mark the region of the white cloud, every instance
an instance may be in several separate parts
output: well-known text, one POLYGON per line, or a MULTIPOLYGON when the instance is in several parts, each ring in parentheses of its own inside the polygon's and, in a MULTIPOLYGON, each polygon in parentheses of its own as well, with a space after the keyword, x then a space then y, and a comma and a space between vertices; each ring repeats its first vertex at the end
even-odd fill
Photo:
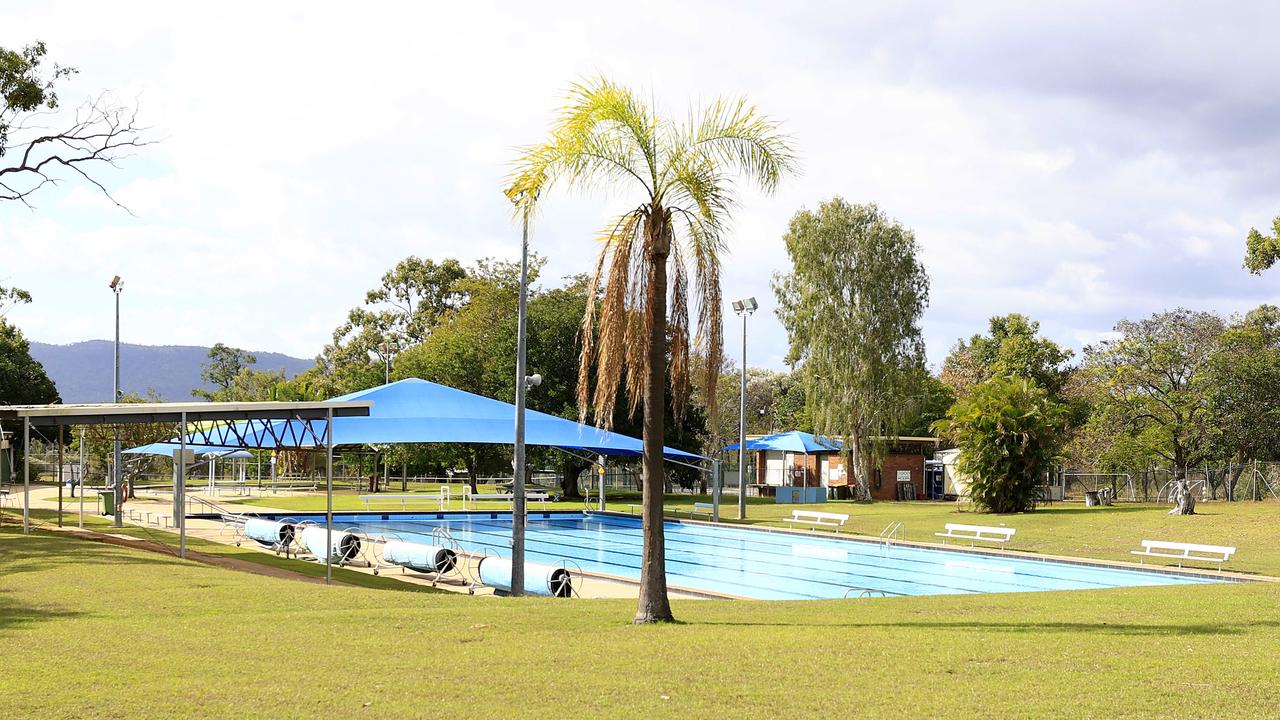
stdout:
MULTIPOLYGON (((938 362, 955 339, 982 330, 993 313, 1031 313, 1057 340, 1077 347, 1118 320, 1180 304, 1229 311, 1276 298, 1275 280, 1248 278, 1239 267, 1243 234, 1280 209, 1280 166, 1274 108, 1256 91, 1280 56, 1272 44, 1242 42, 1275 17, 1264 4, 1229 15, 1183 7, 1152 28, 1144 10, 1105 6, 1106 11, 1002 3, 813 5, 798 13, 767 4, 674 5, 645 12, 598 4, 538 6, 385 3, 356 11, 335 3, 220 3, 216 10, 157 1, 121 12, 96 2, 47 2, 4 11, 0 44, 11 48, 41 37, 57 59, 82 69, 63 92, 64 102, 109 86, 126 98, 141 92, 144 119, 165 140, 109 176, 117 197, 138 215, 124 215, 84 186, 69 185, 40 198, 38 212, 0 206, 0 245, 6 282, 32 289, 37 303, 15 316, 36 340, 64 341, 107 336, 111 326, 105 279, 115 272, 127 277, 125 335, 138 342, 225 342, 310 356, 386 269, 404 256, 514 257, 519 239, 500 189, 515 147, 540 138, 571 79, 601 71, 651 93, 671 113, 718 94, 745 94, 786 125, 804 157, 803 173, 766 198, 744 187, 724 271, 725 297, 755 296, 770 311, 769 277, 788 263, 780 239, 794 210, 838 194, 853 202, 874 202, 917 232, 933 282, 933 302, 924 323, 931 359, 938 362)), ((624 199, 552 193, 532 243, 549 258, 548 279, 589 269, 594 232, 624 199)), ((753 361, 780 366, 787 338, 769 311, 752 318, 753 361)))

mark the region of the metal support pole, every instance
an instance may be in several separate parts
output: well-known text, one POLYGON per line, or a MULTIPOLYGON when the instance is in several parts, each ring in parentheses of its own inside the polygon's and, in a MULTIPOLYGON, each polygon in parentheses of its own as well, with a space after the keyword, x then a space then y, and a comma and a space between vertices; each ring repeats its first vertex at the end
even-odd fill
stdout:
POLYGON ((598 499, 599 511, 604 512, 606 509, 606 492, 605 488, 606 472, 606 459, 604 455, 597 455, 596 471, 598 482, 598 499))
POLYGON ((177 468, 174 493, 175 505, 174 520, 178 524, 180 539, 179 554, 180 558, 185 558, 186 538, 185 486, 186 472, 186 447, 187 416, 184 411, 180 416, 179 436, 180 440, 180 452, 176 464, 177 468))
POLYGON ((57 452, 57 470, 56 477, 58 484, 58 508, 57 523, 58 527, 63 527, 63 452, 64 426, 58 425, 57 452))
POLYGON ((743 311, 742 316, 743 323, 742 334, 742 363, 740 379, 740 419, 738 476, 739 474, 738 519, 746 519, 746 440, 746 380, 747 358, 746 352, 747 346, 747 313, 743 311))
MULTIPOLYGON (((118 528, 123 527, 122 507, 124 500, 121 466, 121 442, 119 425, 115 423, 114 427, 113 456, 114 492, 115 499, 114 512, 114 526, 118 528)), ((113 288, 115 298, 115 336, 114 351, 113 392, 112 403, 118 403, 120 398, 120 295, 123 284, 119 284, 113 288)))
POLYGON ((713 460, 711 473, 712 475, 712 522, 720 522, 720 510, 722 495, 723 471, 723 463, 719 460, 713 460))
POLYGON ((513 464, 513 494, 511 595, 520 596, 524 594, 525 560, 525 526, 527 513, 525 491, 526 456, 525 437, 525 410, 527 385, 526 350, 526 330, 528 266, 528 215, 524 214, 522 229, 522 246, 520 272, 520 286, 518 304, 517 350, 515 381, 515 441, 513 464))
POLYGON ((332 580, 333 516, 333 415, 332 408, 327 408, 326 413, 325 441, 326 445, 326 540, 325 563, 325 582, 330 584, 332 580))
POLYGON ((30 534, 30 521, 29 517, 30 499, 30 417, 23 417, 23 470, 24 482, 23 505, 23 534, 30 534))
POLYGON ((77 483, 80 491, 78 528, 84 528, 84 503, 86 490, 85 481, 85 430, 82 426, 80 437, 80 446, 78 475, 77 483))

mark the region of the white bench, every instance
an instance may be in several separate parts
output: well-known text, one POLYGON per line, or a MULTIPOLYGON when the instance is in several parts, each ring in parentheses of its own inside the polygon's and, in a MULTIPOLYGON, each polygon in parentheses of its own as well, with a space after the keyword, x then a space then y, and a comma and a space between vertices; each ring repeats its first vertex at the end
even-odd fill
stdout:
MULTIPOLYGON (((469 503, 492 500, 493 501, 514 501, 514 493, 477 493, 473 494, 465 489, 462 498, 463 509, 467 509, 469 503)), ((549 499, 549 495, 545 492, 534 491, 525 493, 526 501, 537 501, 541 503, 541 507, 545 510, 545 503, 549 499)))
POLYGON ((836 532, 847 523, 849 516, 845 514, 803 510, 793 510, 790 518, 782 518, 784 522, 795 524, 805 524, 811 526, 811 528, 819 526, 836 528, 836 532))
POLYGON ((936 536, 944 538, 944 545, 948 539, 968 540, 972 546, 979 541, 999 544, 1002 548, 1012 537, 1016 532, 1016 528, 969 525, 965 524, 946 523, 944 527, 945 532, 935 534, 936 536))
POLYGON ((1182 561, 1194 561, 1216 563, 1220 572, 1224 563, 1237 551, 1234 547, 1148 540, 1144 540, 1140 542, 1144 550, 1138 551, 1129 551, 1134 555, 1140 556, 1140 564, 1142 564, 1146 556, 1163 558, 1176 559, 1178 567, 1182 566, 1182 561))
POLYGON ((368 511, 376 505, 393 505, 397 504, 404 510, 410 502, 434 503, 439 502, 439 497, 418 493, 420 494, 397 495, 380 494, 359 496, 368 511))
POLYGON ((715 506, 710 503, 695 502, 689 512, 690 517, 700 514, 705 515, 709 518, 714 517, 715 506))

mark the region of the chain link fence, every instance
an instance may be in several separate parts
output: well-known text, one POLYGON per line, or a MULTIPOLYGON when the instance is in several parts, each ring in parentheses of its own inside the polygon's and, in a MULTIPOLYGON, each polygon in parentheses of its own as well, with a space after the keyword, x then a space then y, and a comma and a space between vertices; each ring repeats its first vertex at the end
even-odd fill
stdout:
POLYGON ((1068 500, 1081 500, 1086 492, 1095 492, 1105 487, 1112 490, 1117 501, 1145 502, 1165 502, 1169 500, 1169 489, 1176 478, 1185 477, 1200 500, 1251 501, 1280 500, 1280 461, 1250 461, 1243 463, 1235 463, 1186 468, 1179 473, 1170 468, 1154 468, 1132 473, 1098 472, 1087 470, 1059 470, 1056 478, 1062 490, 1063 497, 1068 500))

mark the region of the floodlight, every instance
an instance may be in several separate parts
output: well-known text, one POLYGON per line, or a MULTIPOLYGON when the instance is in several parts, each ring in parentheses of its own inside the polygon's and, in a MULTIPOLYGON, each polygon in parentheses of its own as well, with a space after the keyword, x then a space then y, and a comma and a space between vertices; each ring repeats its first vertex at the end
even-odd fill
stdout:
POLYGON ((742 300, 737 300, 732 302, 732 306, 735 312, 740 314, 744 313, 751 313, 758 309, 758 303, 754 297, 749 297, 742 300))
POLYGON ((121 282, 121 277, 117 275, 112 277, 112 279, 109 285, 110 289, 117 289, 121 282))

